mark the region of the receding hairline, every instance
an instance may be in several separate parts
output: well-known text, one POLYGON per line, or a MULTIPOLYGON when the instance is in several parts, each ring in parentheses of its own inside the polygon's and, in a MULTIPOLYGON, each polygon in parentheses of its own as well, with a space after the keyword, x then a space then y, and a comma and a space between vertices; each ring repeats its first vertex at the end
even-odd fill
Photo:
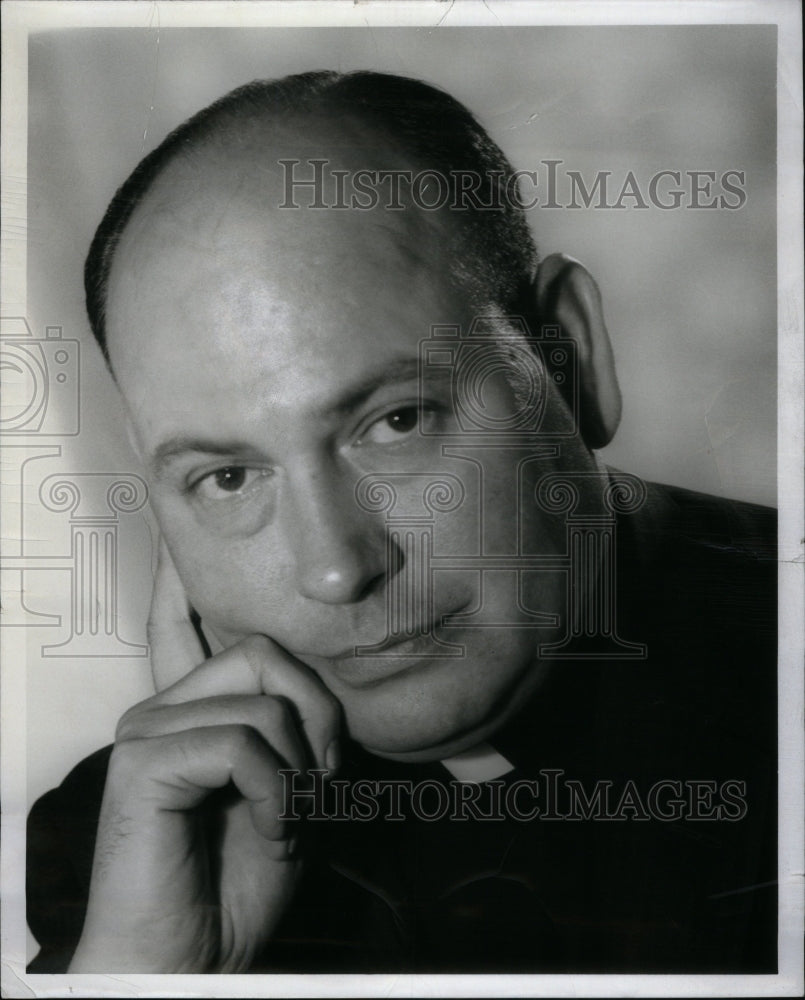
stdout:
MULTIPOLYGON (((108 361, 105 324, 108 281, 119 243, 135 215, 166 172, 211 155, 235 155, 277 129, 285 134, 304 123, 319 122, 324 132, 383 137, 385 149, 426 169, 499 168, 502 174, 514 173, 504 154, 466 108, 446 92, 416 80, 372 72, 342 74, 324 71, 250 83, 227 94, 183 123, 138 165, 113 199, 92 243, 85 267, 88 313, 92 329, 108 361)), ((537 254, 522 211, 508 206, 502 214, 473 211, 460 213, 455 239, 445 249, 446 266, 475 301, 492 298, 505 309, 523 284, 531 280, 537 254)))
MULTIPOLYGON (((246 132, 228 122, 226 127, 238 140, 236 147, 227 142, 226 130, 179 151, 159 173, 137 203, 119 237, 107 279, 106 301, 113 302, 116 279, 136 261, 148 262, 148 253, 156 249, 160 255, 184 244, 199 249, 198 237, 201 233, 213 261, 216 253, 214 234, 220 230, 226 236, 218 248, 232 246, 239 222, 246 222, 263 246, 270 245, 274 228, 275 249, 281 249, 283 239, 306 240, 310 230, 322 236, 320 260, 335 261, 335 251, 343 225, 381 230, 398 252, 403 265, 437 267, 444 247, 448 244, 456 213, 447 210, 424 211, 408 200, 404 211, 388 211, 380 205, 368 210, 282 208, 283 178, 277 164, 291 150, 298 154, 303 165, 309 153, 327 156, 328 168, 353 167, 355 160, 370 169, 421 169, 403 147, 383 137, 382 147, 375 142, 372 128, 359 120, 355 124, 361 145, 342 144, 334 156, 327 155, 328 143, 343 136, 324 115, 299 115, 291 112, 276 130, 268 123, 256 120, 246 132), (230 213, 235 226, 229 227, 225 220, 230 213), (168 238, 160 243, 160 229, 168 238), (268 243, 262 243, 264 227, 268 243), (140 241, 145 236, 145 249, 140 241)), ((454 289, 461 286, 445 263, 443 276, 454 289)), ((485 301, 476 305, 487 312, 493 307, 485 301)), ((115 324, 109 320, 107 338, 115 324)), ((308 251, 315 257, 318 245, 308 251)))
MULTIPOLYGON (((321 111, 313 109, 309 111, 290 111, 281 119, 266 121, 256 116, 244 122, 233 120, 222 121, 214 132, 196 138, 169 158, 137 200, 121 232, 122 237, 145 206, 153 209, 154 201, 168 207, 177 200, 175 185, 191 179, 217 185, 216 171, 221 171, 227 179, 237 174, 246 181, 266 179, 266 188, 276 181, 277 190, 271 191, 273 200, 266 203, 266 209, 282 207, 287 184, 300 179, 309 180, 313 169, 310 162, 317 159, 326 160, 321 172, 328 183, 332 179, 330 170, 371 171, 393 170, 414 173, 429 169, 423 157, 414 155, 392 134, 363 120, 357 115, 343 117, 337 126, 321 111)), ((422 219, 454 217, 447 206, 425 211, 412 202, 406 186, 402 185, 399 192, 406 211, 418 214, 422 219)), ((342 218, 352 210, 328 207, 314 210, 319 215, 334 210, 342 218)), ((187 200, 198 198, 198 192, 187 187, 187 200)), ((375 209, 386 215, 386 210, 380 202, 375 209)), ((361 214, 376 210, 360 207, 361 214)), ((388 212, 394 217, 402 212, 388 212)), ((289 206, 283 211, 296 211, 289 206)))

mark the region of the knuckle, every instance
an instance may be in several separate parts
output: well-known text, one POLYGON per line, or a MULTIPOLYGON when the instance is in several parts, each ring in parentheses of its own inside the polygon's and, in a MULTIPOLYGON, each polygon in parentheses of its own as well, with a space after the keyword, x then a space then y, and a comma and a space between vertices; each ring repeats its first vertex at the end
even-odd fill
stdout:
POLYGON ((254 674, 259 676, 264 666, 270 660, 273 645, 267 637, 258 634, 254 634, 243 639, 239 645, 242 653, 254 674))
POLYGON ((115 734, 115 742, 120 743, 135 739, 140 735, 141 730, 142 716, 147 707, 150 703, 151 699, 146 700, 131 707, 122 715, 117 724, 115 734))
POLYGON ((256 701, 256 706, 259 722, 271 731, 287 726, 290 718, 290 707, 286 699, 276 696, 262 696, 256 701))
POLYGON ((133 726, 131 718, 131 712, 129 709, 118 721, 115 732, 115 743, 120 743, 131 739, 133 734, 133 726))
POLYGON ((246 724, 234 724, 227 727, 224 735, 225 751, 229 762, 233 764, 245 757, 250 756, 257 748, 259 744, 259 736, 253 727, 246 724))
POLYGON ((116 743, 110 757, 108 772, 108 780, 116 784, 130 784, 133 778, 141 776, 146 769, 146 763, 147 749, 145 740, 132 739, 124 742, 116 743))
POLYGON ((251 634, 241 641, 241 645, 244 651, 248 654, 263 657, 269 656, 272 644, 266 636, 259 634, 251 634))

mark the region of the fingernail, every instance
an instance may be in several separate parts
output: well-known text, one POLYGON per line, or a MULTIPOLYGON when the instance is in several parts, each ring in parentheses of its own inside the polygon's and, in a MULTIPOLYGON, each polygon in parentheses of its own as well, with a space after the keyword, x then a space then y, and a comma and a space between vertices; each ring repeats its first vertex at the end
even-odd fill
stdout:
POLYGON ((292 859, 296 857, 299 844, 299 839, 297 834, 287 840, 286 845, 287 857, 292 859))
POLYGON ((341 760, 340 741, 336 738, 331 741, 326 750, 325 757, 325 764, 328 769, 333 771, 337 770, 340 765, 341 760))

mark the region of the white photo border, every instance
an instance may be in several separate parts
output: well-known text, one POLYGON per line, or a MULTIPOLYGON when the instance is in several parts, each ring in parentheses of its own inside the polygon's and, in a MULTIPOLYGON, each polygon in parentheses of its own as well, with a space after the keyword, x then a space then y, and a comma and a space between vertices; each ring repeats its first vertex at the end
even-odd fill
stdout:
POLYGON ((26 315, 26 235, 27 42, 29 33, 78 27, 283 26, 347 26, 351 27, 469 25, 563 25, 778 24, 778 321, 779 654, 779 973, 775 975, 528 975, 439 976, 401 975, 282 975, 266 976, 30 975, 25 972, 24 882, 26 774, 25 759, 26 689, 24 636, 4 630, 2 684, 2 984, 4 996, 265 996, 268 988, 272 996, 579 996, 796 996, 803 992, 803 694, 802 655, 805 648, 803 568, 803 453, 803 310, 802 95, 801 10, 796 0, 707 0, 698 3, 669 0, 601 0, 558 4, 551 2, 386 2, 327 0, 320 2, 91 2, 93 0, 3 3, 2 142, 3 208, 2 315, 26 315))

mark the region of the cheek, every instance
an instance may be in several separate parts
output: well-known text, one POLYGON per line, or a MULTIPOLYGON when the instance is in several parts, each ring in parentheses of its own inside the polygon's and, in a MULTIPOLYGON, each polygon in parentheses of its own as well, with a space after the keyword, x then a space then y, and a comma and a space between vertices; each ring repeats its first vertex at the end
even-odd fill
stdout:
POLYGON ((275 570, 268 572, 267 568, 271 563, 256 556, 252 561, 245 558, 222 560, 213 567, 195 562, 191 569, 194 581, 188 589, 188 595, 202 618, 221 634, 225 633, 237 639, 256 633, 268 635, 280 642, 286 639, 287 624, 295 620, 291 588, 285 576, 275 570))
POLYGON ((266 532, 238 541, 205 534, 191 517, 183 516, 168 505, 154 503, 162 532, 190 603, 205 623, 211 626, 223 641, 224 636, 233 641, 254 633, 272 634, 278 625, 290 617, 289 596, 292 592, 279 555, 266 532))
POLYGON ((186 588, 189 601, 199 614, 203 622, 211 626, 222 639, 225 635, 234 641, 253 633, 270 631, 270 623, 267 619, 266 610, 274 604, 271 595, 258 591, 246 582, 245 575, 226 560, 205 561, 204 553, 196 552, 187 561, 183 561, 179 571, 183 579, 187 580, 186 588))

